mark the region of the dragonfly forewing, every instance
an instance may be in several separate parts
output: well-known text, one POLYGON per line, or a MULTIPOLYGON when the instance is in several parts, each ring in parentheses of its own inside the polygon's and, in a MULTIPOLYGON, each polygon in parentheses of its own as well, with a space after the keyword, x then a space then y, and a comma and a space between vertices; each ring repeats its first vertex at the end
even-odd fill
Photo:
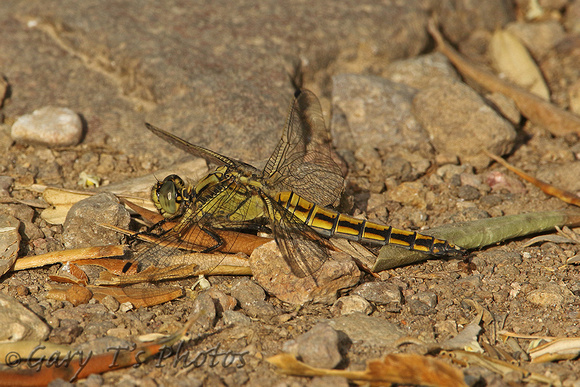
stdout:
POLYGON ((282 137, 266 165, 263 172, 263 178, 272 196, 277 192, 292 191, 309 200, 324 206, 332 204, 338 200, 343 188, 344 180, 340 167, 332 160, 330 148, 330 135, 325 125, 320 104, 316 96, 308 90, 302 90, 295 99, 291 105, 282 137))

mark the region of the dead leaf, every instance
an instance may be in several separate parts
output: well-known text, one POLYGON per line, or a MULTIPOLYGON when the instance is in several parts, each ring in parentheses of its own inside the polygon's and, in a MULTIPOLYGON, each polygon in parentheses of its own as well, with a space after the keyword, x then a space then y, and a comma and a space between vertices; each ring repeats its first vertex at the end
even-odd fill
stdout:
POLYGON ((574 337, 570 338, 564 337, 554 339, 553 341, 538 346, 530 350, 529 353, 533 363, 548 362, 563 360, 569 360, 577 358, 580 354, 580 337, 574 337))
POLYGON ((491 38, 488 49, 488 53, 497 72, 505 75, 509 80, 522 87, 546 101, 550 101, 550 94, 541 72, 526 48, 517 37, 508 31, 504 30, 496 30, 491 38))
POLYGON ((562 385, 558 378, 550 378, 536 373, 530 372, 523 368, 504 361, 477 353, 459 350, 455 350, 453 351, 445 351, 441 353, 448 356, 455 361, 465 366, 480 366, 503 376, 508 375, 506 374, 518 375, 522 382, 539 382, 549 384, 562 385))
POLYGON ((49 275, 49 278, 54 281, 64 283, 71 283, 79 285, 88 285, 89 279, 85 272, 76 265, 74 264, 68 263, 60 268, 56 274, 49 275))
POLYGON ((538 179, 526 173, 520 169, 510 164, 502 158, 484 149, 482 150, 486 155, 502 165, 519 176, 523 179, 535 185, 548 195, 556 197, 565 202, 573 205, 580 206, 580 197, 568 191, 560 189, 538 179))
POLYGON ((21 258, 16 261, 13 269, 14 271, 23 270, 59 263, 63 263, 86 259, 96 259, 106 257, 120 256, 124 255, 124 245, 110 245, 108 246, 99 246, 84 248, 65 250, 48 253, 35 256, 21 258))
POLYGON ((432 357, 409 354, 393 354, 385 356, 382 360, 368 361, 366 371, 353 371, 326 369, 311 367, 297 360, 293 355, 284 353, 266 359, 269 363, 278 367, 279 372, 289 375, 300 376, 337 376, 344 377, 355 382, 367 382, 372 386, 384 386, 392 383, 405 384, 412 384, 430 386, 467 386, 464 381, 462 372, 446 363, 432 357))
POLYGON ((105 271, 101 273, 99 279, 94 282, 98 285, 125 285, 146 282, 154 282, 178 279, 194 276, 211 274, 216 275, 252 275, 247 258, 240 256, 229 254, 190 253, 175 257, 176 262, 183 262, 178 264, 160 268, 152 266, 138 273, 130 275, 118 275, 105 271))
POLYGON ((179 287, 153 288, 117 288, 107 287, 89 286, 89 289, 93 292, 94 298, 101 302, 103 298, 109 295, 115 298, 120 303, 130 302, 135 308, 148 307, 164 303, 175 299, 183 295, 183 289, 179 287))

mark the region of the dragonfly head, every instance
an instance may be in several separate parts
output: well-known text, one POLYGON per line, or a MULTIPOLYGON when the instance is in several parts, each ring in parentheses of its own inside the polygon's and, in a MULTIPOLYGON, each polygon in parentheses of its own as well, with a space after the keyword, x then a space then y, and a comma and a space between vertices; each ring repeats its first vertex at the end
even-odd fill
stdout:
POLYGON ((169 218, 179 215, 183 207, 182 204, 187 201, 191 200, 191 188, 185 185, 184 181, 178 176, 173 174, 168 176, 162 181, 157 182, 157 184, 152 187, 151 194, 151 198, 157 209, 164 217, 169 218))

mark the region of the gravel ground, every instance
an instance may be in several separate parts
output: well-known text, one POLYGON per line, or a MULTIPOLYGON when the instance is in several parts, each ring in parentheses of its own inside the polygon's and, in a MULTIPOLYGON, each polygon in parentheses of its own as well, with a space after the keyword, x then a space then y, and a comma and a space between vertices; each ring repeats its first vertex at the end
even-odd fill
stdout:
MULTIPOLYGON (((402 5, 354 1, 332 3, 216 2, 193 6, 167 0, 141 6, 125 2, 7 1, 0 3, 0 76, 0 213, 20 220, 20 258, 73 247, 120 242, 121 236, 91 228, 91 222, 103 215, 107 223, 135 226, 112 195, 100 195, 80 213, 90 218, 63 225, 50 225, 40 215, 44 203, 36 187, 45 186, 83 190, 87 177, 100 182, 100 192, 124 185, 137 187, 142 176, 166 177, 163 169, 191 162, 191 158, 147 132, 142 123, 148 121, 189 141, 259 166, 269 157, 280 134, 292 92, 286 73, 298 59, 304 64, 305 86, 318 94, 333 138, 333 148, 342 160, 347 183, 340 208, 352 214, 412 231, 453 223, 524 213, 574 208, 540 191, 478 152, 482 148, 492 151, 528 173, 572 193, 580 192, 580 145, 578 132, 554 136, 540 124, 523 118, 511 100, 465 80, 436 48, 427 31, 428 16, 435 10, 445 37, 465 56, 485 67, 499 66, 497 55, 488 50, 495 29, 501 27, 522 41, 539 67, 553 104, 580 115, 580 3, 562 0, 531 2, 490 1, 473 8, 468 1, 407 1, 402 5), (79 115, 80 121, 66 117, 67 139, 13 135, 13 124, 34 126, 33 111, 52 106, 42 124, 57 118, 60 106, 79 115)), ((546 241, 528 246, 525 237, 478 249, 463 258, 440 258, 380 272, 377 277, 364 273, 317 303, 290 303, 250 276, 211 276, 209 290, 190 290, 198 277, 146 286, 150 288, 173 286, 186 289, 180 298, 152 307, 135 308, 110 297, 78 304, 51 298, 48 291, 60 285, 50 279, 57 265, 11 272, 0 278, 0 293, 5 327, 15 326, 2 340, 30 339, 93 349, 100 345, 121 346, 143 334, 176 332, 194 318, 193 341, 185 348, 191 362, 187 368, 173 363, 175 356, 93 376, 77 383, 87 385, 207 385, 348 386, 347 379, 335 376, 309 378, 280 375, 265 359, 283 352, 293 353, 313 367, 363 370, 367 361, 393 353, 426 354, 444 346, 480 316, 478 342, 488 354, 569 386, 579 386, 580 365, 574 360, 530 364, 527 338, 504 342, 497 334, 502 330, 524 335, 579 338, 580 296, 578 266, 566 263, 580 251, 578 244, 546 241)), ((540 384, 513 372, 502 375, 473 364, 456 365, 469 385, 540 384)), ((197 178, 208 170, 200 163, 187 177, 197 178)), ((150 178, 139 193, 149 196, 150 178)))

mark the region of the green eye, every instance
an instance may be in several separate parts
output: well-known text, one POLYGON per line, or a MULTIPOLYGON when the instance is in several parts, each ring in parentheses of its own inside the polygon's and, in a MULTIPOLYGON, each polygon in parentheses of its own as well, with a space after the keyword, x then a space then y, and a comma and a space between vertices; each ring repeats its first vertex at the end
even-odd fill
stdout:
POLYGON ((161 187, 158 192, 159 202, 162 210, 169 215, 172 215, 176 213, 179 207, 179 204, 176 200, 176 187, 173 181, 165 181, 161 187))
POLYGON ((160 213, 165 217, 169 218, 175 216, 181 208, 181 205, 184 200, 190 200, 190 193, 183 181, 178 175, 171 175, 166 177, 163 181, 158 183, 152 187, 151 194, 151 198, 160 213))

